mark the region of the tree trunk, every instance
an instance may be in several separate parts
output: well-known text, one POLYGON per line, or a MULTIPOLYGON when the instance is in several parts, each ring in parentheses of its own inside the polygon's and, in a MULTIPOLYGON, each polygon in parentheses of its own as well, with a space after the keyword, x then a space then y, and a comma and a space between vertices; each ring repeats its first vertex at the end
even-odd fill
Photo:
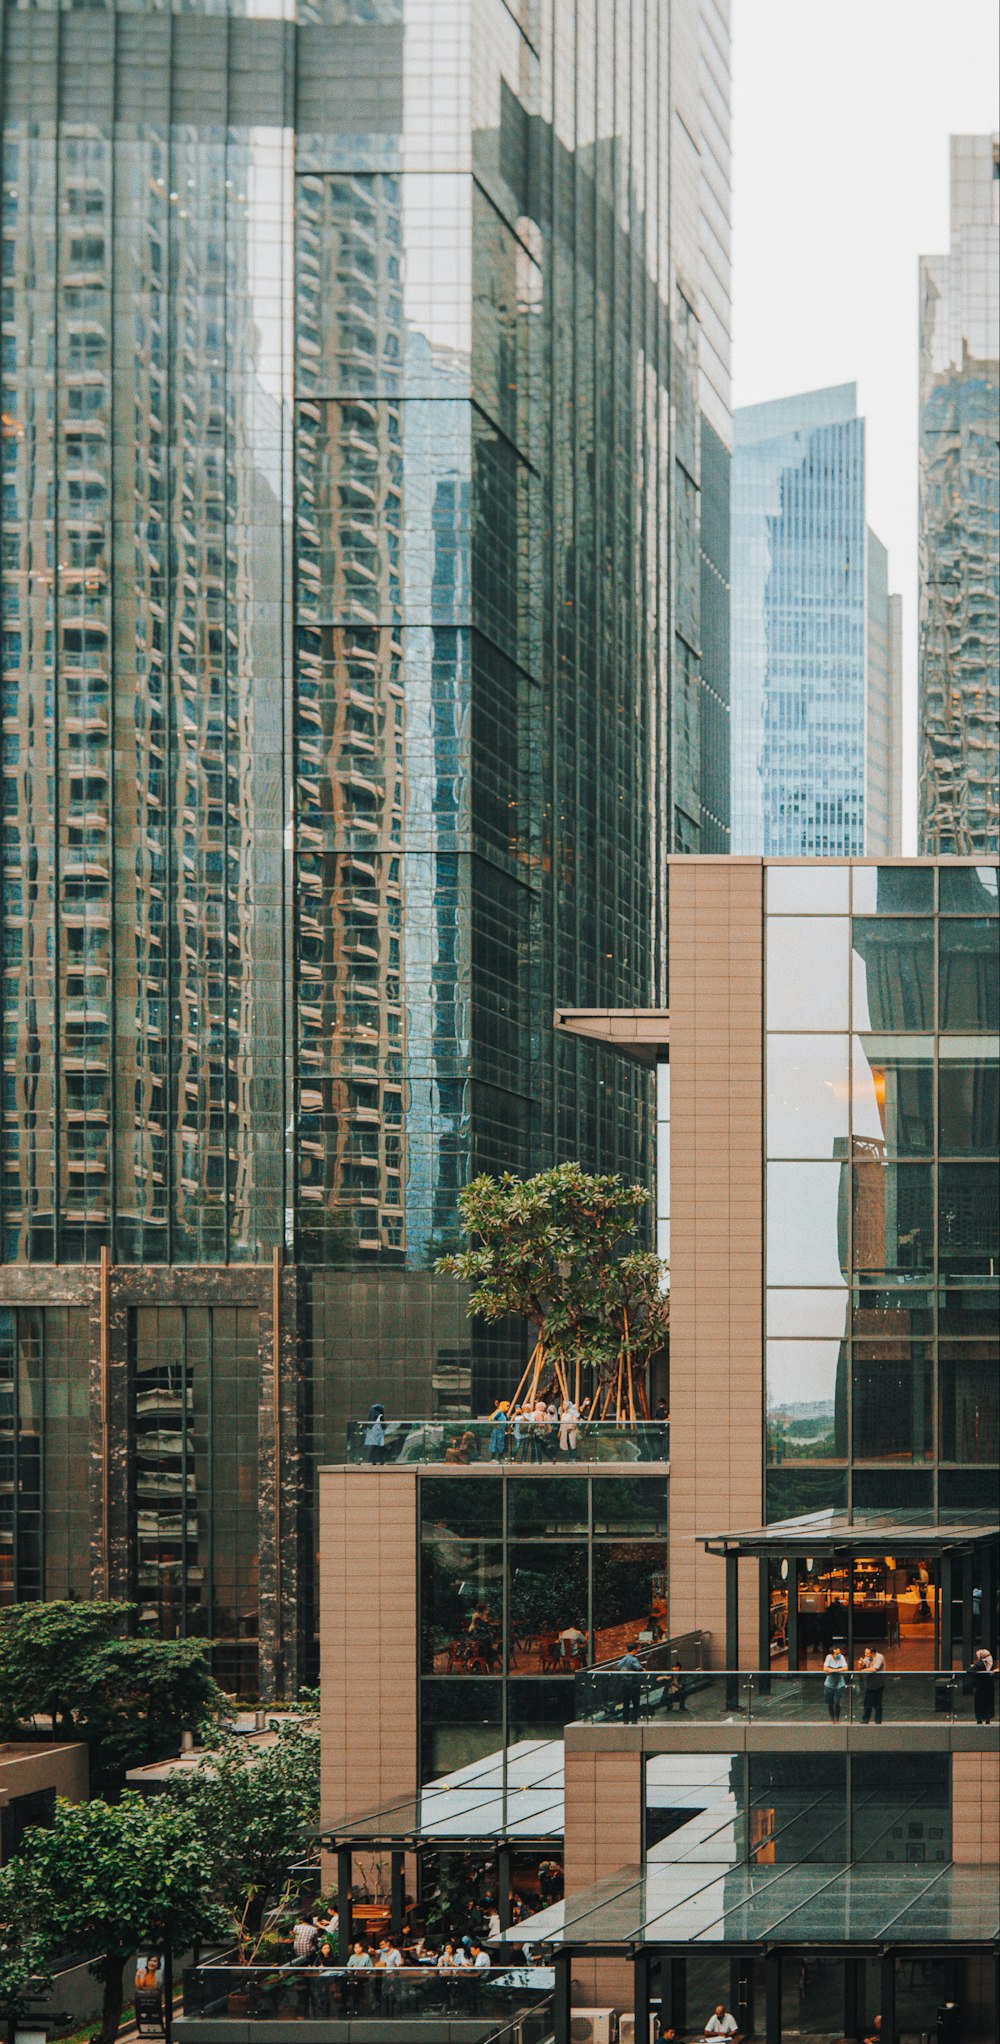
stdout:
POLYGON ((99 2044, 115 2044, 120 2026, 123 2004, 123 1972, 126 1954, 112 1952, 105 1955, 101 1969, 104 1981, 101 2030, 99 2044))

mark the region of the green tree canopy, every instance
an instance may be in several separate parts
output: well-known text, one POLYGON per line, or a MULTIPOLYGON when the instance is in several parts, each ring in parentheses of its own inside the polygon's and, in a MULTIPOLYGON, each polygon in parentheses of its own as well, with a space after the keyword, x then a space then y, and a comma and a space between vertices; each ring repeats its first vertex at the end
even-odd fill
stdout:
POLYGON ((58 1602, 14 1605, 0 1613, 0 1733, 10 1738, 18 1723, 38 1714, 52 1717, 53 1728, 61 1737, 86 1739, 91 1749, 91 1787, 116 1788, 126 1768, 162 1757, 175 1749, 182 1731, 197 1729, 208 1717, 227 1715, 230 1705, 210 1673, 207 1641, 163 1641, 149 1636, 124 1637, 125 1630, 137 1607, 123 1603, 58 1602))
POLYGON ((115 1805, 99 1799, 81 1805, 58 1801, 52 1827, 35 1827, 26 1834, 20 1858, 18 1899, 21 1925, 51 1953, 71 1948, 85 1953, 104 1988, 100 2044, 114 2044, 123 2005, 123 1970, 145 1943, 168 1940, 180 1952, 198 1940, 224 1934, 225 1921, 212 1895, 212 1857, 190 1814, 167 1796, 149 1799, 127 1791, 115 1805))
POLYGON ((46 1987, 50 1978, 51 1937, 44 1923, 35 1919, 35 1886, 22 1859, 16 1856, 0 1870, 0 2023, 10 2023, 25 2013, 28 2002, 46 1987))
POLYGON ((535 1327, 540 1354, 568 1379, 578 1360, 596 1371, 600 1385, 613 1389, 615 1371, 642 1367, 667 1338, 668 1300, 661 1284, 663 1266, 653 1254, 625 1248, 650 1197, 645 1187, 625 1184, 616 1174, 591 1175, 569 1162, 522 1181, 507 1172, 496 1179, 485 1174, 469 1182, 458 1198, 464 1231, 476 1240, 471 1248, 439 1259, 436 1268, 470 1285, 469 1311, 492 1322, 511 1314, 525 1316, 535 1327))
POLYGON ((240 1943, 258 1931, 268 1899, 280 1892, 290 1866, 311 1840, 319 1816, 319 1738, 315 1721, 306 1715, 292 1722, 272 1721, 275 1743, 264 1749, 228 1732, 195 1769, 171 1780, 169 1797, 193 1822, 211 1858, 213 1894, 229 1913, 240 1943))

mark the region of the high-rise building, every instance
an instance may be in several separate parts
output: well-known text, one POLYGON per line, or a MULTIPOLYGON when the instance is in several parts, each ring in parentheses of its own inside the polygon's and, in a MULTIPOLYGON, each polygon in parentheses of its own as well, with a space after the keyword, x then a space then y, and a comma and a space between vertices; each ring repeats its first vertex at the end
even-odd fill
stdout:
POLYGON ((669 863, 669 1012, 573 1018, 571 1024, 662 1060, 660 1163, 670 1224, 670 1425, 580 1426, 574 1453, 522 1425, 503 1437, 426 1425, 391 1444, 392 1467, 345 1465, 322 1472, 323 1837, 336 1858, 341 1927, 349 1918, 354 1870, 378 1850, 391 1860, 400 1915, 407 1865, 430 1900, 441 1846, 468 1853, 467 1871, 554 1970, 519 1980, 555 2001, 543 2020, 557 2044, 582 2036, 646 2039, 660 2022, 692 2039, 721 2003, 739 2035, 773 2044, 851 2037, 996 2039, 1000 1834, 1000 1738, 996 1722, 1000 1446, 1000 1072, 1000 871, 994 861, 674 858, 669 863), (372 1638, 366 1563, 372 1551, 401 1557, 392 1625, 372 1638), (365 1661, 370 1711, 358 1719, 353 1673, 365 1661), (556 1861, 564 1903, 542 1872, 556 1861))
POLYGON ((887 551, 866 524, 865 423, 857 415, 855 385, 848 384, 740 409, 733 422, 732 850, 779 855, 883 855, 900 851, 901 692, 899 599, 889 596, 887 551))
POLYGON ((950 245, 948 254, 925 256, 920 264, 919 573, 919 849, 932 853, 996 852, 1000 839, 1000 137, 976 135, 950 138, 950 245))
POLYGON ((649 1074, 551 1026, 555 1006, 661 1003, 666 973, 666 853, 727 845, 728 10, 723 0, 597 8, 590 0, 314 0, 223 10, 4 11, 0 17, 3 145, 3 1121, 0 1415, 10 1479, 0 1491, 2 1595, 134 1596, 146 1624, 216 1639, 219 1673, 251 1689, 295 1676, 313 1633, 313 1469, 342 1450, 344 1420, 379 1395, 399 1411, 469 1410, 505 1384, 512 1343, 468 1328, 461 1292, 432 1263, 455 1239, 457 1189, 479 1169, 529 1170, 558 1158, 645 1175, 656 1127, 649 1074))

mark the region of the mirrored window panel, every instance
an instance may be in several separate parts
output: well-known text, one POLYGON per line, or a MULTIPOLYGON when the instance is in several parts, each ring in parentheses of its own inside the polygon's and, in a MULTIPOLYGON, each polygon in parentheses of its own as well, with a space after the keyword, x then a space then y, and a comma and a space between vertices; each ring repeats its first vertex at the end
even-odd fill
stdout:
POLYGON ((887 1156, 930 1157, 934 1151, 934 1038, 884 1036, 873 1034, 853 1037, 852 1076, 852 1123, 854 1138, 883 1149, 887 1156))
POLYGON ((995 1337, 975 1343, 941 1342, 938 1350, 940 1454, 941 1461, 970 1464, 1000 1464, 1000 1345, 995 1337))
POLYGON ((849 1126, 848 1044, 847 1036, 769 1034, 767 1038, 767 1155, 779 1158, 830 1158, 844 1153, 849 1126))
POLYGON ((881 1032, 934 1030, 934 924, 929 918, 867 919, 855 917, 852 926, 853 962, 853 1027, 881 1032))
POLYGON ((842 1280, 847 1267, 847 1217, 842 1187, 843 1167, 838 1163, 781 1162, 767 1165, 767 1282, 772 1285, 832 1287, 842 1280))
POLYGON ((1000 1029, 1000 947, 996 922, 984 919, 961 920, 942 917, 939 926, 940 966, 939 1027, 942 1031, 997 1034, 1000 1029))
POLYGON ((942 1039, 939 1079, 939 1120, 938 1151, 942 1157, 997 1157, 1000 1152, 1000 1073, 997 1040, 972 1039, 969 1044, 958 1038, 942 1039))
POLYGON ((817 1340, 769 1340, 766 1345, 767 1460, 774 1464, 844 1458, 847 1453, 847 1351, 845 1343, 817 1340))
POLYGON ((766 1022, 769 1030, 847 1030, 849 1020, 849 990, 848 925, 846 918, 790 916, 768 920, 766 935, 766 1022))
POLYGON ((934 1271, 934 1173, 931 1164, 894 1163, 874 1160, 855 1162, 853 1170, 852 1222, 852 1266, 857 1271, 900 1278, 911 1276, 926 1280, 934 1271))
POLYGON ((931 914, 935 906, 935 873, 932 867, 904 866, 876 867, 857 865, 852 870, 852 905, 854 915, 931 914))
POLYGON ((923 1462, 933 1455, 933 1343, 916 1340, 892 1344, 855 1343, 853 1355, 853 1424, 852 1451, 855 1462, 923 1462))

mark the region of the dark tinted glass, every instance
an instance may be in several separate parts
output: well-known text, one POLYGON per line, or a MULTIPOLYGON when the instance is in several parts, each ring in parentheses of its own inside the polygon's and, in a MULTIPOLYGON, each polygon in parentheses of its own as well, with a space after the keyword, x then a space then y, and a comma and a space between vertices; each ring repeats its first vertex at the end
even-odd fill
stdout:
POLYGON ((996 920, 954 920, 941 917, 939 942, 940 962, 939 1025, 942 1031, 995 1034, 1000 1026, 1000 942, 996 920))
POLYGON ((502 1522, 502 1480, 491 1475, 481 1479, 456 1477, 427 1478, 420 1481, 419 1487, 422 1534, 426 1538, 429 1531, 441 1529, 478 1539, 500 1537, 502 1522))
POLYGON ((593 1558, 594 1661, 602 1661, 621 1654, 644 1634, 654 1638, 667 1635, 667 1551, 665 1543, 616 1541, 594 1545, 593 1558))
POLYGON ((853 1268, 869 1272, 929 1274, 933 1268, 934 1239, 933 1168, 930 1164, 869 1162, 854 1165, 852 1254, 853 1268))
POLYGON ((939 1167, 939 1260, 943 1277, 952 1273, 974 1276, 995 1274, 1000 1260, 1000 1178, 995 1165, 982 1163, 943 1163, 939 1167))
POLYGON ((501 1742, 502 1704, 502 1685, 501 1681, 477 1680, 461 1682, 426 1679, 421 1684, 421 1779, 425 1782, 457 1769, 496 1751, 501 1742))
POLYGON ((940 907, 943 912, 998 915, 998 869, 994 866, 984 866, 975 868, 959 869, 940 868, 940 907))
POLYGON ((852 1766, 852 1814, 854 1859, 887 1864, 938 1864, 951 1857, 950 1791, 950 1760, 948 1754, 894 1754, 854 1754, 852 1766))
POLYGON ((900 913, 931 913, 934 907, 934 872, 932 867, 855 867, 852 874, 854 912, 887 914, 900 913))
POLYGON ((827 1467, 821 1470, 794 1468, 768 1471, 766 1481, 767 1515, 769 1521, 781 1520, 824 1509, 840 1510, 847 1506, 847 1470, 827 1467))
POLYGON ((995 1342, 984 1347, 944 1342, 939 1357, 940 1423, 940 1456, 943 1461, 971 1464, 1000 1462, 1000 1372, 995 1342))
POLYGON ((939 1508, 942 1515, 967 1513, 978 1519, 984 1517, 991 1523, 995 1522, 997 1513, 998 1474, 995 1466, 990 1469, 942 1469, 939 1478, 939 1508))
POLYGON ((510 1478, 508 1486, 508 1527, 511 1535, 535 1536, 558 1535, 573 1532, 586 1533, 588 1521, 588 1486, 585 1478, 550 1478, 520 1476, 510 1478))
POLYGON ((558 1736, 574 1716, 573 1682, 571 1677, 561 1679, 541 1678, 534 1680, 511 1679, 508 1685, 508 1743, 512 1745, 522 1740, 543 1740, 558 1736))
POLYGON ((919 1031, 933 1028, 934 928, 932 920, 855 918, 852 927, 854 962, 854 1027, 879 1031, 919 1031))
POLYGON ((995 1057, 941 1063, 939 1083, 939 1154, 946 1156, 996 1156, 1000 1145, 1000 1074, 995 1057))
POLYGON ((501 1544, 459 1540, 446 1532, 423 1539, 421 1550, 421 1670, 427 1674, 473 1676, 500 1673, 502 1663, 503 1585, 502 1551, 501 1544))
POLYGON ((846 1759, 845 1755, 815 1754, 749 1755, 750 1802, 749 1821, 749 1849, 751 1861, 759 1857, 763 1863, 788 1864, 805 1861, 842 1862, 847 1854, 846 1821, 846 1759))
POLYGON ((665 1479, 624 1476, 618 1479, 595 1478, 593 1485, 593 1522, 595 1533, 642 1532, 666 1534, 668 1487, 665 1479))
POLYGON ((854 1351, 853 1455, 856 1461, 922 1461, 932 1450, 933 1357, 930 1344, 914 1343, 910 1354, 901 1358, 887 1345, 884 1350, 869 1343, 854 1351))
POLYGON ((916 1514, 922 1517, 931 1513, 933 1495, 931 1471, 856 1469, 853 1479, 853 1502, 856 1510, 896 1512, 903 1514, 916 1514))

